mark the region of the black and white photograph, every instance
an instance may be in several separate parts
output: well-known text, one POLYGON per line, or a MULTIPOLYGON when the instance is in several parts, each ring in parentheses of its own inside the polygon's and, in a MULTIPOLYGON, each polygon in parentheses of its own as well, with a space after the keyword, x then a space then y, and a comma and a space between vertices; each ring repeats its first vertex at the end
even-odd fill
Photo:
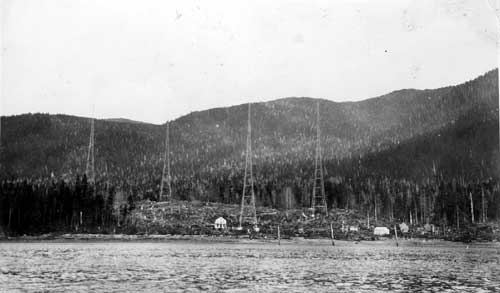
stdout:
POLYGON ((500 292, 500 125, 499 120, 500 0, 0 0, 0 292, 500 292))

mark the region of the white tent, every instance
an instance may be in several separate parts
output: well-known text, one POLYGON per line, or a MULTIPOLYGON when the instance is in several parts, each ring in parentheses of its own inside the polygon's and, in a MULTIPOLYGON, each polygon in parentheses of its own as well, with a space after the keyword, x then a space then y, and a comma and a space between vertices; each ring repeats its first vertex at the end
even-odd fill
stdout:
POLYGON ((386 227, 375 227, 374 231, 374 235, 381 236, 389 235, 390 234, 390 230, 386 227))
POLYGON ((227 227, 227 221, 222 217, 220 217, 215 220, 214 228, 217 229, 226 229, 227 227))

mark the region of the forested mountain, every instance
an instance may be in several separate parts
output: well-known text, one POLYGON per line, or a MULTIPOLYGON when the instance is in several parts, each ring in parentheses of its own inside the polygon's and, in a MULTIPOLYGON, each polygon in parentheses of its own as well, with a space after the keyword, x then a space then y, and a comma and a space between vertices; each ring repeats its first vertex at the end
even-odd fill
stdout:
MULTIPOLYGON (((433 90, 401 90, 379 97, 359 102, 337 103, 320 99, 323 156, 327 160, 338 160, 382 152, 389 155, 394 150, 400 150, 402 145, 418 144, 418 138, 435 133, 435 139, 427 138, 441 147, 428 151, 427 155, 435 160, 436 167, 448 173, 458 169, 446 163, 467 153, 475 161, 488 165, 488 172, 494 172, 498 164, 492 164, 497 153, 493 144, 498 133, 493 129, 498 116, 498 71, 494 70, 465 84, 433 90), (453 132, 447 140, 438 136, 441 130, 445 133, 453 132), (488 131, 475 133, 475 128, 482 129, 489 126, 488 131)), ((62 115, 27 114, 2 118, 2 176, 31 177, 47 177, 53 173, 57 178, 83 173, 90 130, 89 119, 62 115)), ((174 173, 179 176, 205 170, 216 170, 230 166, 236 168, 242 164, 246 131, 247 104, 225 108, 218 108, 189 114, 171 122, 170 128, 171 154, 174 173)), ((253 143, 256 171, 260 164, 283 160, 290 162, 299 162, 312 160, 314 148, 315 104, 318 100, 307 98, 287 98, 269 102, 253 104, 252 111, 253 143)), ((108 173, 136 178, 139 173, 147 172, 149 176, 158 177, 161 169, 161 155, 164 145, 164 126, 137 123, 122 119, 96 120, 96 161, 98 174, 104 176, 107 168, 108 173)), ((414 175, 430 168, 426 159, 426 164, 415 164, 404 168, 407 175, 414 175)), ((465 161, 461 171, 466 173, 472 170, 465 161)), ((377 171, 378 166, 372 165, 373 171, 377 171)))
MULTIPOLYGON (((252 104, 252 137, 257 198, 258 204, 283 208, 283 202, 295 206, 308 206, 312 184, 316 112, 316 102, 320 104, 322 143, 328 205, 343 207, 357 205, 370 210, 374 204, 381 212, 395 209, 395 194, 420 194, 423 184, 429 185, 429 195, 453 182, 459 182, 462 190, 479 188, 470 184, 487 184, 489 197, 498 192, 499 156, 498 99, 498 69, 463 84, 432 90, 399 90, 380 97, 358 102, 335 103, 331 101, 308 98, 288 98, 267 102, 252 104), (375 193, 376 189, 381 198, 371 200, 364 195, 375 193)), ((191 113, 170 122, 170 133, 173 195, 179 199, 194 199, 238 203, 241 194, 247 119, 247 104, 191 113)), ((90 130, 90 119, 64 115, 27 114, 2 118, 1 147, 1 178, 10 180, 27 178, 34 183, 61 180, 74 181, 78 174, 84 174, 90 130)), ((98 184, 108 182, 118 190, 135 198, 155 198, 158 194, 162 169, 165 138, 165 125, 130 122, 124 119, 95 121, 96 168, 98 184)), ((409 208, 422 205, 419 200, 406 205, 400 216, 406 216, 409 208)), ((500 208, 492 205, 492 214, 498 215, 500 208)))

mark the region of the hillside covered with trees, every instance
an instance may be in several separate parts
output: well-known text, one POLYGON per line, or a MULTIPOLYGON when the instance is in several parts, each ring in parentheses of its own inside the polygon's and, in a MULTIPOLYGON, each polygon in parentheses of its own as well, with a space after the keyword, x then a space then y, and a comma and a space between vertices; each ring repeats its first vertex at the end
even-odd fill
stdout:
MULTIPOLYGON (((407 220, 411 213, 413 219, 450 224, 471 222, 470 203, 472 197, 476 220, 500 218, 498 98, 498 69, 463 84, 432 90, 399 90, 383 96, 359 102, 338 103, 308 98, 288 98, 252 105, 252 137, 257 204, 280 209, 309 207, 314 165, 315 114, 316 102, 320 102, 322 141, 327 199, 329 207, 354 208, 373 217, 407 220)), ((74 225, 83 206, 95 225, 105 225, 121 206, 122 213, 131 209, 136 201, 143 199, 156 200, 159 194, 166 126, 116 119, 95 121, 97 186, 88 186, 83 181, 90 130, 90 119, 64 115, 26 114, 2 118, 0 160, 2 184, 0 221, 4 227, 19 225, 18 231, 32 231, 22 222, 45 209, 47 225, 74 225)), ((170 134, 173 196, 178 200, 239 203, 242 187, 246 130, 247 104, 192 113, 170 122, 170 134)))

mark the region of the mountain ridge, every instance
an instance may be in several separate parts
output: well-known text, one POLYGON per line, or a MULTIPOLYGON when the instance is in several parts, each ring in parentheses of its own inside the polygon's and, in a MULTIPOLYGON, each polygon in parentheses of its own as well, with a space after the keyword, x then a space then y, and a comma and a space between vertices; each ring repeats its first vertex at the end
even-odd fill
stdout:
MULTIPOLYGON (((329 100, 304 97, 291 97, 252 104, 253 149, 256 164, 264 165, 273 162, 294 162, 299 165, 312 164, 315 134, 315 104, 320 102, 323 153, 326 167, 330 173, 335 172, 332 162, 389 151, 413 138, 426 135, 455 125, 456 121, 474 115, 498 120, 498 70, 493 70, 463 84, 431 90, 399 90, 374 98, 353 102, 334 102, 329 100)), ((3 166, 1 176, 46 177, 53 173, 58 177, 69 178, 84 172, 90 126, 88 118, 65 115, 27 114, 2 118, 3 166)), ((247 103, 192 112, 170 122, 171 138, 172 165, 179 177, 200 176, 211 170, 217 174, 229 168, 241 171, 245 146, 246 130, 247 103)), ((100 174, 104 174, 106 169, 114 169, 116 180, 131 181, 131 185, 138 185, 140 181, 152 186, 157 185, 160 177, 165 130, 163 124, 137 123, 121 120, 97 119, 96 124, 96 166, 100 174), (136 172, 141 176, 132 176, 136 172)))
MULTIPOLYGON (((441 90, 468 83, 485 76, 489 74, 498 74, 498 68, 494 68, 476 77, 453 85, 449 85, 435 88, 426 88, 422 89, 412 88, 403 88, 391 91, 387 93, 359 100, 336 101, 325 98, 320 98, 301 96, 291 96, 258 102, 252 102, 252 104, 256 104, 273 102, 277 102, 281 100, 294 99, 301 99, 322 100, 338 104, 352 104, 365 102, 371 100, 383 98, 400 92, 419 92, 441 90)), ((142 121, 126 117, 106 117, 97 119, 104 120, 127 123, 139 123, 155 125, 163 125, 166 123, 155 123, 144 121, 142 121)), ((33 114, 63 115, 89 119, 92 117, 74 115, 61 113, 57 113, 27 112, 28 113, 23 113, 8 115, 0 115, 0 117, 5 118, 33 114)), ((198 110, 183 114, 176 118, 167 121, 174 121, 185 116, 187 116, 193 113, 198 113, 215 109, 222 109, 246 105, 249 103, 238 104, 225 106, 220 106, 208 109, 198 110)))

